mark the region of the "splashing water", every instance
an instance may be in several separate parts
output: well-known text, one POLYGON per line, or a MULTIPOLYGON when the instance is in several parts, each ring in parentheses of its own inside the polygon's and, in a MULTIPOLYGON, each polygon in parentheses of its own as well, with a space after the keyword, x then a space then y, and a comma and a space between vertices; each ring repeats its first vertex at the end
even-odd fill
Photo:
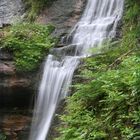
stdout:
POLYGON ((68 95, 68 91, 72 80, 73 74, 79 63, 81 58, 91 55, 88 50, 100 44, 105 40, 112 38, 115 36, 117 24, 121 17, 123 12, 123 8, 124 2, 123 0, 88 0, 86 8, 83 15, 80 20, 75 26, 69 36, 72 36, 72 43, 68 46, 61 48, 53 49, 51 53, 46 60, 42 80, 40 85, 39 92, 35 108, 32 125, 29 140, 45 140, 47 136, 51 123, 54 114, 57 106, 60 100, 64 98, 68 95))

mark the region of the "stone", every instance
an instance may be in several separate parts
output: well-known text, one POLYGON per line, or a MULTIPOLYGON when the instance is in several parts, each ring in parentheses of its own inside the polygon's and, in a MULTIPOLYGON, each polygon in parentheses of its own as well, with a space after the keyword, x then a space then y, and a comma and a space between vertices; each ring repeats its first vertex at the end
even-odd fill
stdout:
POLYGON ((19 115, 12 115, 10 116, 6 116, 3 121, 2 123, 4 124, 2 124, 3 130, 7 131, 11 131, 10 130, 15 132, 23 130, 25 127, 25 125, 24 124, 29 122, 30 120, 30 118, 25 116, 19 115))
POLYGON ((28 79, 21 78, 21 80, 18 76, 17 78, 14 77, 8 80, 8 84, 7 84, 9 88, 18 88, 19 87, 26 88, 30 86, 31 81, 28 79))
MULTIPOLYGON (((1 119, 0 125, 1 129, 7 137, 9 139, 15 140, 19 140, 19 136, 23 134, 21 133, 28 131, 29 134, 29 125, 31 121, 31 118, 30 117, 26 115, 27 116, 19 114, 14 113, 16 114, 10 114, 4 115, 2 121, 1 119)), ((26 137, 27 139, 27 136, 26 137)))
MULTIPOLYGON (((12 60, 13 60, 13 54, 10 52, 0 49, 0 60, 9 60, 7 61, 12 60)), ((0 35, 0 37, 1 37, 1 36, 0 35)))
POLYGON ((68 34, 72 26, 74 26, 77 22, 81 16, 81 14, 85 5, 85 1, 87 0, 58 0, 54 2, 50 8, 46 7, 38 17, 37 20, 37 22, 44 24, 48 24, 49 23, 53 24, 56 28, 56 29, 53 35, 57 37, 60 37, 66 34, 68 34))
POLYGON ((13 61, 0 61, 0 107, 16 106, 19 107, 29 106, 34 92, 35 92, 35 86, 33 84, 34 80, 34 76, 29 76, 29 74, 21 75, 23 74, 18 74, 16 71, 15 65, 14 65, 13 61))
POLYGON ((0 62, 0 74, 1 76, 8 75, 14 75, 15 73, 15 67, 13 63, 14 62, 0 62))
POLYGON ((3 25, 11 24, 15 22, 15 21, 19 21, 19 20, 21 16, 24 12, 24 6, 22 2, 22 0, 0 0, 0 27, 3 27, 3 25))

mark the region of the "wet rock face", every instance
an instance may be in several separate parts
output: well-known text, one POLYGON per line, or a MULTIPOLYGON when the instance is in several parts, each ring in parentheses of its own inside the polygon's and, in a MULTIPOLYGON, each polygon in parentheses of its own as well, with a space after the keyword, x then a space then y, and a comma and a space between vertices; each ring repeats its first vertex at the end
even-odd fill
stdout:
MULTIPOLYGON (((28 110, 18 110, 17 108, 11 109, 5 108, 4 110, 0 110, 0 135, 2 134, 6 136, 6 140, 27 140, 28 138, 30 128, 31 118, 30 111, 28 110)), ((1 140, 1 136, 0 138, 1 140)))
POLYGON ((30 118, 26 116, 20 115, 9 115, 11 116, 7 115, 9 116, 5 116, 3 120, 2 125, 3 130, 7 136, 8 136, 16 140, 18 136, 18 132, 24 131, 25 130, 27 126, 30 121, 30 118))
POLYGON ((54 31, 55 36, 62 36, 70 32, 71 27, 75 25, 81 16, 82 14, 83 9, 85 5, 86 0, 56 0, 52 5, 50 8, 46 8, 39 17, 38 16, 37 22, 45 24, 50 23, 54 24, 56 28, 55 33, 54 31))
POLYGON ((24 8, 23 4, 21 0, 0 0, 0 27, 1 27, 6 24, 10 24, 16 21, 17 20, 19 20, 19 17, 23 14, 24 8))
POLYGON ((1 50, 0 53, 0 107, 10 107, 14 106, 19 107, 26 107, 30 105, 31 99, 35 91, 33 83, 33 76, 29 76, 29 74, 22 75, 17 73, 16 70, 13 60, 12 54, 7 52, 6 50, 1 50))

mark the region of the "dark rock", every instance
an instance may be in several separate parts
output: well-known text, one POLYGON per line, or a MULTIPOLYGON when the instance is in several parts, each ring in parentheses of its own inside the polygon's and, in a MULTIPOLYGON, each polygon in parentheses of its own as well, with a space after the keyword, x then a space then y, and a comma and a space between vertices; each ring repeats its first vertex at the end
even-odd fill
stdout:
POLYGON ((8 85, 7 83, 8 87, 13 88, 17 88, 21 87, 22 88, 26 88, 30 86, 31 81, 29 79, 25 79, 21 78, 21 79, 17 77, 17 78, 14 77, 10 79, 7 81, 8 85))
POLYGON ((76 45, 72 44, 71 45, 63 46, 64 47, 55 48, 51 49, 50 53, 53 54, 55 54, 55 56, 60 57, 60 58, 64 56, 65 58, 66 54, 68 56, 72 56, 76 54, 74 53, 76 50, 76 45))
POLYGON ((28 116, 30 115, 24 115, 20 113, 19 115, 18 111, 16 115, 16 113, 10 113, 12 114, 8 113, 7 115, 7 112, 4 116, 4 114, 0 114, 4 117, 1 117, 0 124, 1 131, 4 133, 9 140, 19 140, 19 139, 21 140, 21 136, 23 137, 24 134, 24 138, 26 139, 23 140, 27 139, 27 138, 29 134, 29 126, 31 121, 31 117, 28 116), (25 134, 26 134, 26 138, 25 138, 25 134))
POLYGON ((0 107, 7 107, 11 106, 20 107, 29 107, 31 100, 35 92, 35 88, 34 84, 35 78, 33 77, 37 77, 30 74, 18 74, 16 71, 15 65, 14 65, 13 61, 1 61, 0 64, 0 107))
POLYGON ((54 2, 50 8, 46 8, 39 17, 38 16, 37 22, 41 23, 46 24, 50 23, 56 26, 56 29, 53 35, 59 37, 65 35, 70 32, 71 27, 75 25, 81 16, 81 14, 85 5, 85 1, 87 0, 58 0, 54 2))
POLYGON ((31 104, 31 100, 33 96, 33 90, 28 87, 24 87, 23 85, 25 84, 24 82, 22 86, 18 84, 11 87, 9 85, 6 81, 2 81, 3 83, 4 84, 0 84, 0 108, 5 107, 16 107, 25 108, 23 107, 29 108, 29 107, 31 104))
POLYGON ((12 52, 10 52, 5 49, 0 49, 0 60, 8 60, 6 61, 11 60, 13 60, 13 56, 12 52))
POLYGON ((5 117, 2 123, 3 123, 2 126, 5 131, 7 131, 7 133, 11 131, 17 132, 18 131, 24 130, 26 126, 24 125, 22 125, 30 121, 30 118, 25 116, 17 115, 13 115, 11 116, 5 116, 5 117))
POLYGON ((14 62, 2 62, 1 60, 0 65, 0 76, 2 77, 6 75, 14 75, 15 73, 15 67, 13 63, 14 62))

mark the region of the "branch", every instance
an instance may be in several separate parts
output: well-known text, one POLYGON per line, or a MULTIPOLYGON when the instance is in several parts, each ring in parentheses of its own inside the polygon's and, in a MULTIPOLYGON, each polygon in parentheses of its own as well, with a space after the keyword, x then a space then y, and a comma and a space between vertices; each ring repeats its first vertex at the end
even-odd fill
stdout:
POLYGON ((121 63, 123 58, 127 56, 134 51, 134 48, 130 50, 129 51, 122 55, 118 58, 110 65, 109 64, 109 68, 107 69, 112 69, 121 63))

